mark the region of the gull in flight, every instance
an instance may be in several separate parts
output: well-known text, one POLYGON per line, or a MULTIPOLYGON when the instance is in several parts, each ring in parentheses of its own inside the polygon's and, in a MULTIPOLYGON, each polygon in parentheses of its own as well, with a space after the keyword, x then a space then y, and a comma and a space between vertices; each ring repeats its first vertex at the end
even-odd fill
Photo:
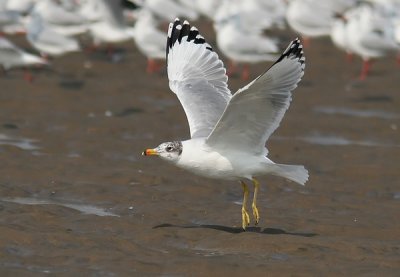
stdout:
POLYGON ((295 89, 304 73, 305 59, 300 41, 295 39, 271 67, 265 72, 233 95, 228 88, 226 71, 222 62, 212 48, 199 33, 195 27, 191 27, 187 21, 182 23, 177 18, 174 23, 170 23, 168 32, 167 45, 167 69, 170 89, 176 94, 184 109, 189 123, 191 139, 183 141, 164 142, 154 149, 146 149, 142 154, 147 156, 155 155, 180 167, 199 175, 211 178, 226 180, 236 180, 241 183, 243 190, 242 219, 242 229, 246 229, 250 222, 249 215, 246 208, 249 192, 246 181, 251 181, 254 185, 254 193, 252 207, 255 224, 259 222, 259 214, 256 204, 257 196, 260 185, 256 177, 268 174, 284 177, 302 185, 308 180, 308 172, 302 165, 289 165, 277 164, 267 158, 268 151, 265 146, 266 141, 279 125, 291 101, 291 91, 295 89))

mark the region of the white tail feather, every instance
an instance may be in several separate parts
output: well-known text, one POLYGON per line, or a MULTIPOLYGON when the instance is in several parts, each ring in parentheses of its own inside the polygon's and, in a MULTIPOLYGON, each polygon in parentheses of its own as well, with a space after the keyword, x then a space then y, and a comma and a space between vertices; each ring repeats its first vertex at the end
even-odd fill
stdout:
POLYGON ((268 170, 270 174, 283 177, 295 182, 301 185, 305 185, 306 181, 307 181, 309 176, 308 172, 303 165, 291 165, 277 164, 273 164, 275 165, 270 165, 268 166, 268 170))

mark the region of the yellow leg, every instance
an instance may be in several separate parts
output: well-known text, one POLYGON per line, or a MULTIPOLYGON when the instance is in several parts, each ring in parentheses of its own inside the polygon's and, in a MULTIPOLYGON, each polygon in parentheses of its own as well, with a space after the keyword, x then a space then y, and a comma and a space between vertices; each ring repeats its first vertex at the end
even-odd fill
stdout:
POLYGON ((254 178, 253 177, 254 191, 252 206, 253 215, 255 219, 255 224, 256 226, 259 222, 259 218, 260 219, 258 210, 256 204, 257 197, 259 189, 260 183, 254 178))
POLYGON ((242 227, 244 231, 249 224, 250 222, 249 216, 246 210, 247 201, 249 192, 248 189, 247 185, 242 181, 241 180, 241 184, 243 189, 243 196, 242 213, 242 227))

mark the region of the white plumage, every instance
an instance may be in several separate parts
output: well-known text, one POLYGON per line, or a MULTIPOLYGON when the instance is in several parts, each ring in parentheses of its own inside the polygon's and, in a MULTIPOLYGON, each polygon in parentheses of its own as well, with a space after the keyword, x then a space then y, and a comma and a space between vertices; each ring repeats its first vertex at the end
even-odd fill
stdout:
POLYGON ((31 16, 27 26, 27 33, 26 35, 28 40, 32 46, 42 53, 53 56, 59 56, 70 52, 79 51, 80 47, 78 42, 76 39, 62 35, 58 33, 52 29, 48 27, 42 18, 39 13, 33 13, 31 16))
POLYGON ((248 64, 266 61, 275 61, 278 57, 278 40, 263 35, 262 30, 265 25, 256 25, 246 23, 246 16, 242 12, 238 12, 218 18, 214 23, 214 28, 216 31, 216 38, 218 47, 225 56, 228 57, 231 63, 228 69, 228 73, 231 74, 236 71, 236 65, 241 63, 245 65, 242 74, 242 79, 248 80, 249 76, 248 64), (250 28, 247 26, 254 26, 250 28))
POLYGON ((313 0, 294 0, 289 3, 286 15, 287 21, 290 27, 298 33, 305 37, 313 37, 326 36, 330 34, 332 24, 336 15, 343 12, 354 4, 355 0, 327 0, 323 1, 313 0))
MULTIPOLYGON (((180 43, 168 46, 170 48, 167 55, 168 61, 168 71, 169 85, 172 91, 175 92, 185 111, 189 122, 191 137, 207 137, 221 116, 223 111, 231 97, 231 93, 227 87, 227 78, 223 64, 216 53, 209 50, 212 47, 205 43, 194 44, 193 42, 182 39, 180 43)), ((201 41, 205 39, 199 35, 196 28, 192 26, 190 33, 194 40, 201 41)), ((189 28, 189 24, 185 23, 176 28, 189 28)), ((169 33, 172 32, 173 24, 169 28, 169 33)))
POLYGON ((347 31, 347 35, 351 51, 361 56, 365 60, 381 57, 389 53, 400 49, 399 45, 396 43, 393 24, 389 19, 385 18, 368 6, 363 6, 357 9, 348 22, 347 31))
POLYGON ((133 39, 134 33, 134 29, 125 25, 124 19, 123 10, 120 2, 112 0, 96 0, 96 3, 90 4, 98 10, 95 12, 101 15, 98 21, 93 22, 90 26, 89 30, 94 39, 95 44, 108 43, 117 43, 133 39))
POLYGON ((88 30, 88 20, 84 17, 78 13, 66 9, 52 0, 42 0, 36 4, 34 8, 34 12, 39 14, 50 28, 63 35, 70 36, 81 34, 88 30))
POLYGON ((230 59, 235 62, 254 63, 262 61, 272 61, 278 58, 277 51, 278 53, 278 42, 276 39, 272 39, 257 32, 257 33, 248 32, 240 28, 240 23, 235 21, 234 17, 223 22, 215 24, 217 43, 220 50, 230 59))
POLYGON ((166 49, 165 44, 165 33, 158 30, 157 26, 158 22, 154 17, 151 12, 144 8, 138 15, 135 25, 133 35, 134 33, 134 39, 138 48, 147 58, 152 59, 165 59, 165 53, 166 49))
POLYGON ((349 55, 351 52, 349 44, 349 41, 347 29, 347 22, 342 18, 338 18, 333 22, 331 32, 330 34, 332 42, 340 49, 346 51, 349 55))
MULTIPOLYGON (((175 92, 185 111, 189 124, 192 139, 184 142, 182 157, 177 161, 177 165, 190 169, 192 161, 197 165, 192 168, 198 170, 198 162, 196 157, 203 157, 206 165, 212 167, 215 160, 204 158, 211 153, 211 156, 219 155, 228 159, 227 168, 223 169, 225 175, 219 175, 219 178, 233 179, 240 178, 250 178, 254 175, 260 174, 263 170, 267 171, 267 164, 274 164, 264 156, 269 152, 265 147, 265 142, 278 126, 291 100, 291 92, 297 85, 303 75, 304 67, 304 59, 301 45, 298 40, 293 41, 273 66, 264 74, 260 76, 232 96, 227 86, 227 78, 223 64, 217 55, 205 41, 195 27, 190 29, 186 21, 182 26, 178 20, 169 26, 169 42, 167 55, 168 63, 168 74, 171 90, 175 92), (259 165, 241 176, 236 170, 243 168, 244 164, 259 165), (241 156, 246 158, 233 158, 241 156)), ((303 185, 307 175, 305 170, 304 175, 297 181, 303 185)))
POLYGON ((198 17, 198 13, 191 8, 178 1, 170 0, 146 0, 143 4, 144 7, 150 10, 159 17, 169 21, 173 18, 180 16, 187 18, 191 20, 196 20, 198 17))

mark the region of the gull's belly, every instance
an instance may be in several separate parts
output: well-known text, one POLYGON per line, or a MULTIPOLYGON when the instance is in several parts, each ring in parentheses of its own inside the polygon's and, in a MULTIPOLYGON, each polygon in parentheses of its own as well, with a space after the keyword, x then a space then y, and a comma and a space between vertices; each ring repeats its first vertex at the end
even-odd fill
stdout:
POLYGON ((211 178, 219 179, 232 180, 236 180, 242 178, 251 178, 251 172, 249 172, 248 163, 247 164, 248 159, 241 157, 228 157, 220 154, 220 153, 212 151, 208 152, 199 150, 197 151, 191 152, 190 155, 185 155, 183 154, 181 160, 176 164, 180 167, 199 175, 211 178))
POLYGON ((203 151, 202 155, 199 155, 191 157, 182 157, 181 162, 177 165, 192 172, 199 175, 212 178, 223 179, 236 179, 234 168, 230 160, 222 156, 215 152, 211 153, 204 153, 203 151))

